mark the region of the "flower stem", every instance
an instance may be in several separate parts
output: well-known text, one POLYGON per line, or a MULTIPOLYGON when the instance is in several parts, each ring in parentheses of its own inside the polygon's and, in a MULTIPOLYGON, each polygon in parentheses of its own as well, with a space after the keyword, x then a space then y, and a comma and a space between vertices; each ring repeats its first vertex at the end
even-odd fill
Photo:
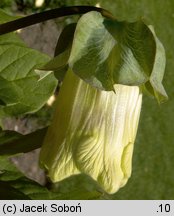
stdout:
POLYGON ((86 13, 90 11, 96 11, 100 12, 103 16, 110 19, 114 19, 113 15, 108 11, 102 8, 100 8, 92 6, 69 6, 71 7, 66 7, 53 9, 35 14, 34 14, 21 18, 8 22, 4 23, 0 25, 0 35, 5 34, 10 32, 15 31, 19 29, 24 28, 31 25, 46 21, 52 19, 67 16, 71 15, 82 14, 86 13))

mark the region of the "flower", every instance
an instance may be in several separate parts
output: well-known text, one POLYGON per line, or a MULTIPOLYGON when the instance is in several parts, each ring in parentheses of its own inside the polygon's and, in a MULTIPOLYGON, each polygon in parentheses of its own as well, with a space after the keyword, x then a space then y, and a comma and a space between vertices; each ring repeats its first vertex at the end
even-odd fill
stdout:
POLYGON ((107 193, 115 193, 119 188, 124 186, 131 174, 132 155, 137 129, 141 107, 142 99, 142 94, 139 86, 129 86, 118 84, 114 86, 115 92, 109 91, 102 91, 93 87, 82 80, 69 69, 66 75, 59 93, 56 104, 56 108, 52 123, 47 132, 41 152, 40 157, 41 165, 45 167, 51 180, 55 182, 59 181, 74 174, 84 173, 90 176, 99 183, 99 184, 107 193))

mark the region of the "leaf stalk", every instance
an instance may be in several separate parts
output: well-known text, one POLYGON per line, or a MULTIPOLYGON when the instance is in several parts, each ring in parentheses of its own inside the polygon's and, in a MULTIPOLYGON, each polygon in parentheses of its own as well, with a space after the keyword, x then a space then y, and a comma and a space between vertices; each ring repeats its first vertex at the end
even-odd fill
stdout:
POLYGON ((86 13, 90 11, 96 11, 100 12, 103 16, 110 19, 114 19, 114 16, 108 11, 102 8, 100 8, 92 6, 71 6, 69 7, 57 8, 31 15, 24 17, 8 22, 4 23, 0 25, 0 35, 5 34, 10 32, 15 31, 22 28, 28 27, 28 26, 43 22, 48 20, 66 16, 73 15, 82 14, 86 13))

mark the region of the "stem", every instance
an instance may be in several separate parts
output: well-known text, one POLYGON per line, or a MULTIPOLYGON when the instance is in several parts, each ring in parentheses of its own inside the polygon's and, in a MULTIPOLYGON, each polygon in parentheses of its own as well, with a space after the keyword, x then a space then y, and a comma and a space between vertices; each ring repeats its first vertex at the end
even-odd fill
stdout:
POLYGON ((10 32, 15 31, 19 29, 24 28, 31 25, 46 21, 52 19, 71 15, 82 14, 86 13, 90 11, 96 11, 100 12, 103 16, 110 19, 114 19, 113 15, 108 11, 104 9, 92 6, 70 6, 72 7, 68 7, 58 8, 46 11, 40 13, 34 14, 8 22, 5 23, 0 25, 0 35, 5 34, 10 32))

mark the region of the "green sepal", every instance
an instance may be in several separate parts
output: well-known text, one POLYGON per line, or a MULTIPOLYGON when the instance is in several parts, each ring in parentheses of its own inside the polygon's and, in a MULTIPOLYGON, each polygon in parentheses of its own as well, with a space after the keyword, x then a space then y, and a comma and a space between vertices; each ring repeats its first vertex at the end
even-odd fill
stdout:
POLYGON ((68 69, 68 60, 70 55, 73 39, 76 26, 76 23, 71 23, 64 28, 59 37, 55 50, 54 58, 53 58, 46 64, 40 68, 40 70, 49 71, 53 71, 56 78, 60 81, 62 81, 68 69))
POLYGON ((108 91, 113 90, 114 84, 132 85, 141 86, 146 86, 147 90, 155 96, 159 102, 161 102, 167 99, 167 95, 162 85, 162 81, 165 68, 165 52, 161 43, 155 34, 153 29, 140 20, 136 22, 131 22, 112 20, 104 18, 100 13, 94 11, 85 14, 80 19, 77 24, 70 57, 69 60, 69 67, 82 79, 91 85, 102 90, 108 91))

